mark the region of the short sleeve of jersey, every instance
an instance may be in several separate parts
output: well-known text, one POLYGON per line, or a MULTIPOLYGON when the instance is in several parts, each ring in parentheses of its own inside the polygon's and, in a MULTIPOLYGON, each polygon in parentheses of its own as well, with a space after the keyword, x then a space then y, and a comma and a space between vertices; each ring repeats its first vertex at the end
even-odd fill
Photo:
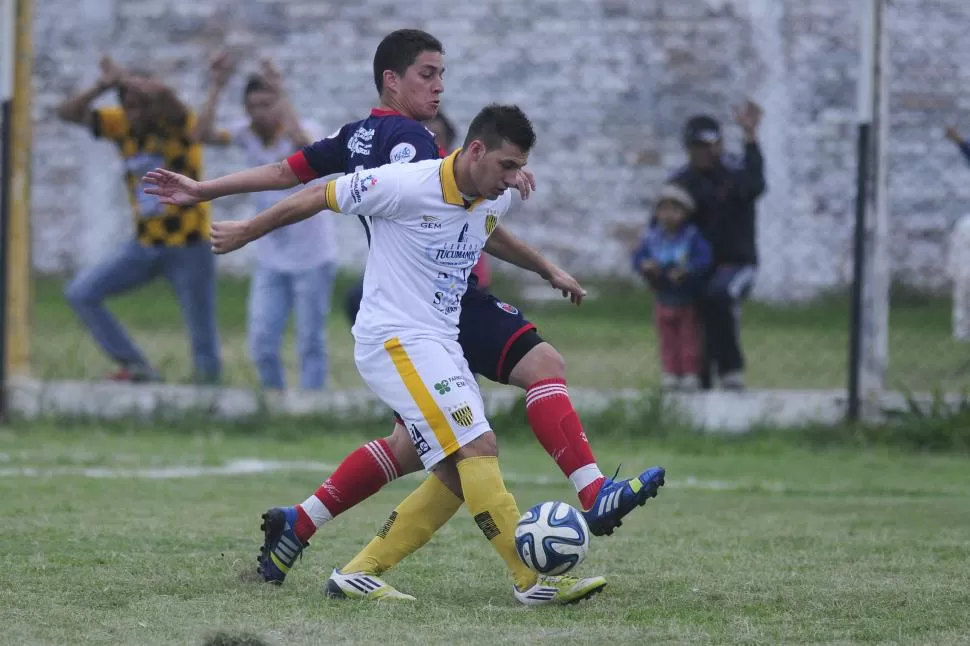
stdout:
POLYGON ((123 109, 119 106, 96 109, 92 113, 92 131, 95 137, 116 140, 120 139, 129 131, 129 124, 123 109))
POLYGON ((314 142, 287 158, 287 162, 294 173, 301 182, 305 184, 317 178, 345 171, 344 147, 344 128, 342 128, 326 138, 314 142))
POLYGON ((326 189, 326 208, 332 211, 369 217, 380 217, 393 219, 397 216, 401 201, 401 183, 399 175, 400 171, 392 164, 373 169, 363 169, 328 182, 326 189))
POLYGON ((388 154, 389 163, 406 163, 439 159, 438 148, 430 131, 418 122, 407 120, 388 141, 386 150, 388 154))

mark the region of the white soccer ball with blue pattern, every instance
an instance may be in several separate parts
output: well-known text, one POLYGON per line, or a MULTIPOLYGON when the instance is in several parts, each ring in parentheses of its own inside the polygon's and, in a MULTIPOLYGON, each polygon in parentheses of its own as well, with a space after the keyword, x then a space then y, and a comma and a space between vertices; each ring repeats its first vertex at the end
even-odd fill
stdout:
POLYGON ((524 513, 518 522, 515 533, 515 541, 517 552, 524 563, 531 569, 539 573, 549 575, 560 575, 569 571, 584 560, 588 551, 590 534, 586 521, 578 510, 564 502, 550 501, 535 505, 524 513))

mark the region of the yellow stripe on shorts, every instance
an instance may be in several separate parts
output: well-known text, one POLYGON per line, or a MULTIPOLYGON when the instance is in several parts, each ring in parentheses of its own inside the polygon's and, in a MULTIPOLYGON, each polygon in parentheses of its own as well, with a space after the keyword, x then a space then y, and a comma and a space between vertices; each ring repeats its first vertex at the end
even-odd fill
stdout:
POLYGON ((434 434, 445 455, 449 455, 457 450, 459 446, 457 439, 444 413, 437 404, 424 383, 399 339, 395 337, 385 342, 384 346, 405 386, 434 434))

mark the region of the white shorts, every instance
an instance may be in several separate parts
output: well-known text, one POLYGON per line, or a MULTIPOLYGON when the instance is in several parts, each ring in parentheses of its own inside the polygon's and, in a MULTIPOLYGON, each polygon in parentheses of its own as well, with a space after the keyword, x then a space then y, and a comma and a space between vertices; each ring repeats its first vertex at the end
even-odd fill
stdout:
POLYGON ((393 338, 382 344, 355 344, 355 360, 359 373, 369 388, 402 418, 424 467, 429 470, 445 458, 491 429, 485 415, 480 391, 457 342, 425 339, 403 340, 393 338))

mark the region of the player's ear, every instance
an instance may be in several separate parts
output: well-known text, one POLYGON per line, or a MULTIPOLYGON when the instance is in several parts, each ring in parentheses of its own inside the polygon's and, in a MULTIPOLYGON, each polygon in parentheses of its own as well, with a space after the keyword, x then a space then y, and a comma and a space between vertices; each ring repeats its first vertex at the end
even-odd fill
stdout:
POLYGON ((390 90, 397 91, 400 78, 394 71, 389 69, 383 71, 382 77, 384 90, 390 90))
POLYGON ((487 152, 485 145, 482 141, 476 139, 469 143, 468 149, 472 160, 478 163, 484 157, 487 152))

